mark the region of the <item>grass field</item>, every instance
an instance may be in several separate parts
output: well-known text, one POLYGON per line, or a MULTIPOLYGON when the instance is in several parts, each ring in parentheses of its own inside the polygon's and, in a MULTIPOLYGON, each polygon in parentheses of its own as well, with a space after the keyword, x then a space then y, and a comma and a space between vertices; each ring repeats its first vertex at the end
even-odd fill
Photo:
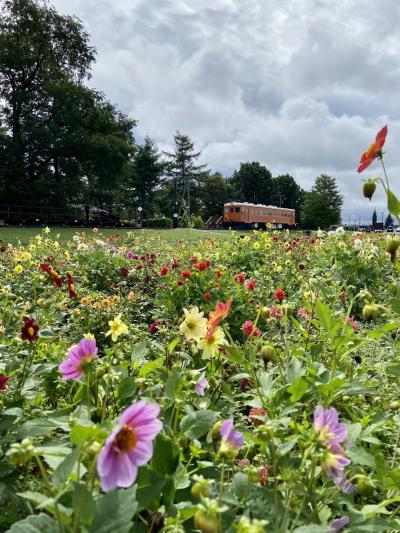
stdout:
MULTIPOLYGON (((206 231, 190 229, 161 230, 151 229, 140 230, 124 229, 119 229, 112 228, 110 229, 101 229, 100 232, 106 236, 118 234, 124 234, 131 230, 133 233, 144 231, 149 237, 155 234, 159 234, 168 242, 175 242, 182 239, 191 241, 201 239, 205 237, 223 239, 230 239, 231 231, 206 231)), ((2 244, 7 243, 15 244, 19 241, 25 245, 30 239, 38 234, 43 234, 43 228, 22 228, 8 227, 6 228, 0 228, 0 240, 2 244)), ((52 227, 49 236, 54 239, 57 235, 60 241, 66 241, 71 239, 76 232, 83 232, 92 234, 92 228, 76 228, 52 227)))

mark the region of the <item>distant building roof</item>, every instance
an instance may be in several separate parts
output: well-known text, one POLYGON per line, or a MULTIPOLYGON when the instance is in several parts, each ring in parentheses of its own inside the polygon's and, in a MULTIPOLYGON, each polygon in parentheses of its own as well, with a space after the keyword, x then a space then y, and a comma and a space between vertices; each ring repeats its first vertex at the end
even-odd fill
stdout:
POLYGON ((290 211, 295 211, 295 209, 287 208, 283 207, 279 207, 271 205, 257 204, 245 202, 229 202, 223 205, 226 206, 241 206, 243 205, 251 207, 260 207, 265 208, 276 209, 281 210, 282 209, 290 211))

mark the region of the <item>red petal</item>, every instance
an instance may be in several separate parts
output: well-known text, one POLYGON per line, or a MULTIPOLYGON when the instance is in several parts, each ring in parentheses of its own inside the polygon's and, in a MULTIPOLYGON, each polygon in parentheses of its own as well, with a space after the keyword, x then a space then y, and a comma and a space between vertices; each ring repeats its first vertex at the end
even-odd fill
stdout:
POLYGON ((383 146, 385 142, 387 134, 387 126, 384 126, 378 133, 376 136, 375 147, 375 152, 378 152, 383 146))
POLYGON ((374 157, 372 158, 368 158, 363 161, 359 162, 361 163, 357 170, 358 173, 360 173, 364 171, 373 161, 376 158, 374 157))

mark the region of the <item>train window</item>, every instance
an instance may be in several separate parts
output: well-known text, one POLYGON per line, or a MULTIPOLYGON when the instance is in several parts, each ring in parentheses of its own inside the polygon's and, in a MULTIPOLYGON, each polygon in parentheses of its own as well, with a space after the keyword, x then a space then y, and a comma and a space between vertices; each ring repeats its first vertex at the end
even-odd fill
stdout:
POLYGON ((235 207, 235 212, 238 213, 240 212, 240 207, 235 207))
POLYGON ((231 209, 231 213, 235 212, 234 211, 233 206, 231 209))

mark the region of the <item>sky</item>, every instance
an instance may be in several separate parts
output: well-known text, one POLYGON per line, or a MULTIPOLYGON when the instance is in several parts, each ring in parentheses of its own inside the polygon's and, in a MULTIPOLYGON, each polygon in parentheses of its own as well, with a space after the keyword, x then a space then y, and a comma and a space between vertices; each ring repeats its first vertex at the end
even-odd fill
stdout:
POLYGON ((395 0, 221 0, 51 0, 60 13, 78 16, 91 35, 91 41, 97 50, 97 60, 89 84, 102 92, 125 113, 138 121, 135 136, 139 143, 148 134, 163 151, 172 149, 174 133, 178 130, 189 135, 202 152, 201 159, 211 169, 229 176, 242 162, 255 160, 265 165, 274 176, 289 172, 304 189, 310 190, 316 176, 324 173, 335 177, 344 199, 343 221, 368 223, 375 207, 379 219, 386 214, 385 197, 381 190, 369 201, 362 196, 362 179, 383 174, 377 161, 360 176, 356 171, 361 153, 374 141, 377 131, 387 123, 389 130, 385 148, 385 162, 395 190, 400 191, 400 19, 400 2, 395 0))

